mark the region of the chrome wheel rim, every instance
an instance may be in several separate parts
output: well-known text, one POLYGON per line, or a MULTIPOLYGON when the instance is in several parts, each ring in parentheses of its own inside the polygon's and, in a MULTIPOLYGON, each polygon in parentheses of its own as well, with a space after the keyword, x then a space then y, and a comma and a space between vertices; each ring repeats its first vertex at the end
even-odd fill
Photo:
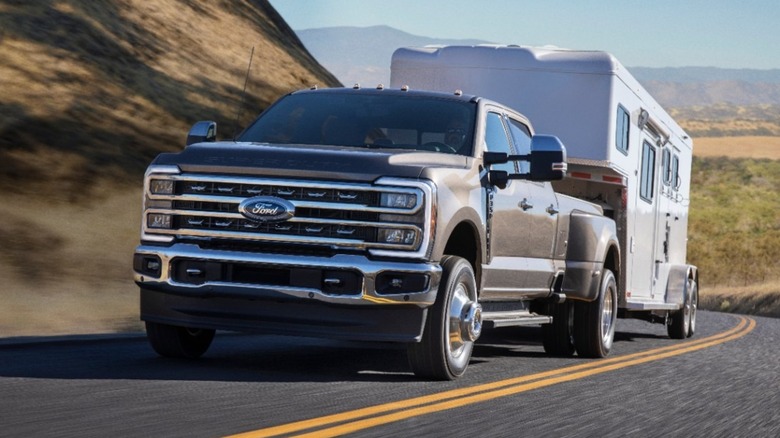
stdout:
POLYGON ((696 320, 696 316, 698 303, 698 293, 695 281, 691 278, 690 283, 691 298, 690 311, 690 320, 688 330, 689 335, 695 331, 696 320))
POLYGON ((604 298, 601 317, 602 317, 601 325, 602 333, 602 339, 603 345, 609 348, 611 345, 613 337, 614 323, 614 308, 613 289, 611 285, 607 285, 603 291, 604 295, 604 298))
POLYGON ((462 282, 458 282, 452 294, 452 297, 448 311, 447 338, 444 342, 447 342, 449 355, 454 359, 461 357, 467 347, 470 343, 462 334, 461 328, 464 324, 466 313, 465 311, 471 302, 466 285, 462 282))

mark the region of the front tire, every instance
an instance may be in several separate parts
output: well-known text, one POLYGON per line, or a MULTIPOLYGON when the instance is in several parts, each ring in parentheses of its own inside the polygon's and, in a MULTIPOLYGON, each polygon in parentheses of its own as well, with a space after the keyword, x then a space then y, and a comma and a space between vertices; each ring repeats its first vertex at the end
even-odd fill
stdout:
POLYGON ((215 335, 215 330, 203 329, 194 329, 146 321, 146 328, 147 337, 154 350, 160 355, 165 357, 195 359, 203 355, 208 349, 212 342, 215 335))
POLYGON ((592 302, 577 302, 575 308, 575 344, 578 355, 583 357, 602 358, 607 357, 613 344, 617 315, 617 309, 618 301, 616 280, 611 270, 604 269, 600 283, 599 296, 592 302))
POLYGON ((471 358, 474 342, 481 332, 481 309, 477 303, 477 289, 473 269, 469 262, 460 257, 448 256, 441 261, 443 272, 436 300, 433 306, 429 309, 421 341, 408 346, 408 355, 410 366, 418 377, 440 380, 452 380, 464 374, 471 358))

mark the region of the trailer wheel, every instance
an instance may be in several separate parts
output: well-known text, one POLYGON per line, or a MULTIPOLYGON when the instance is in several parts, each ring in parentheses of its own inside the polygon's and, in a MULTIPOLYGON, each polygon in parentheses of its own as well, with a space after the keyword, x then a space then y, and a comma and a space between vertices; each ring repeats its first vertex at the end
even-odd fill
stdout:
POLYGON ((575 330, 575 344, 578 355, 583 357, 600 358, 606 357, 610 352, 614 338, 618 304, 616 280, 611 270, 605 268, 601 277, 599 295, 597 299, 591 302, 578 302, 575 306, 574 324, 575 330))
POLYGON ((575 354, 574 331, 574 314, 572 302, 566 301, 565 302, 556 304, 550 304, 550 315, 554 318, 551 324, 542 324, 542 337, 544 349, 547 354, 560 357, 569 357, 575 354))
POLYGON ((691 303, 690 320, 688 332, 687 337, 692 337, 695 332, 696 321, 696 317, 698 305, 698 286, 696 281, 692 277, 689 281, 689 289, 691 292, 691 303))
POLYGON ((693 335, 695 328, 695 314, 698 303, 698 292, 695 280, 689 278, 687 284, 687 290, 685 296, 683 307, 676 311, 670 312, 669 318, 667 326, 667 331, 670 338, 675 339, 684 339, 693 335))
POLYGON ((412 369, 417 376, 439 380, 452 380, 464 374, 470 361, 474 343, 481 333, 481 309, 477 301, 477 293, 476 282, 473 270, 469 262, 462 258, 448 255, 442 261, 443 273, 436 301, 433 306, 429 309, 421 341, 408 345, 408 357, 412 369))
POLYGON ((215 334, 215 330, 203 329, 194 329, 146 321, 146 328, 147 337, 154 350, 160 355, 166 357, 196 359, 203 355, 208 349, 211 344, 215 334))

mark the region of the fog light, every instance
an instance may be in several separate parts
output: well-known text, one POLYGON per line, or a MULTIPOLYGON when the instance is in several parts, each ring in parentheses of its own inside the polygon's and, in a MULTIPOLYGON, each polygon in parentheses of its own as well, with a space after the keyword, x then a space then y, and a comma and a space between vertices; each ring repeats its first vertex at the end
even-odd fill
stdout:
POLYGON ((416 240, 417 231, 410 229, 395 229, 390 228, 386 229, 380 229, 378 233, 380 243, 399 244, 404 244, 408 245, 413 244, 416 240))
POLYGON ((150 180, 150 190, 152 194, 161 195, 170 195, 174 193, 174 180, 150 180))
POLYGON ((147 225, 149 228, 166 229, 172 229, 172 219, 170 215, 166 214, 151 213, 147 217, 147 225))
POLYGON ((159 278, 161 274, 162 263, 158 256, 154 255, 135 254, 134 256, 133 265, 134 271, 151 277, 159 278))

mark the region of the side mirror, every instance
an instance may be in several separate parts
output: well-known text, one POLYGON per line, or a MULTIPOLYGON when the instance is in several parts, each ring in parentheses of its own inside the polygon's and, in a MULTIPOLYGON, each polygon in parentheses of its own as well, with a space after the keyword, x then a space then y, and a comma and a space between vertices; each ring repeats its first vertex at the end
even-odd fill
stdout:
POLYGON ((213 121, 199 121, 192 126, 187 136, 186 142, 186 146, 196 143, 203 142, 216 142, 217 123, 213 121))
POLYGON ((557 137, 545 135, 533 135, 530 147, 531 151, 530 158, 530 174, 528 179, 532 181, 547 181, 560 180, 565 177, 567 169, 567 160, 565 147, 557 137))

